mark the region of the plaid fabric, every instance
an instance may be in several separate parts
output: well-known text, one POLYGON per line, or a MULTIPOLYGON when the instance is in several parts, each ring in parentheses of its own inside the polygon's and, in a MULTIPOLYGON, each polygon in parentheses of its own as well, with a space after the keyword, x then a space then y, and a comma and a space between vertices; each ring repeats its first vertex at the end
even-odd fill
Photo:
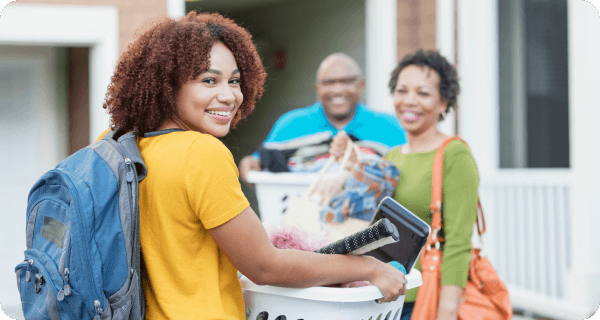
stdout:
POLYGON ((343 222, 347 217, 351 217, 369 221, 372 217, 380 201, 386 196, 393 196, 400 177, 400 171, 392 162, 383 160, 371 160, 355 165, 352 170, 352 173, 345 182, 342 192, 332 198, 329 204, 322 206, 320 213, 321 220, 327 223, 337 224, 343 222))

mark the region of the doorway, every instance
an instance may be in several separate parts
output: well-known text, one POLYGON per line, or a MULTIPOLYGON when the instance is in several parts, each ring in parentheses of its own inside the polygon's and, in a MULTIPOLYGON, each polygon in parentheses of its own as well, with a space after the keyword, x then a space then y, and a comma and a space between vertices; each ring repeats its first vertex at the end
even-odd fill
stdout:
MULTIPOLYGON (((222 140, 232 153, 237 164, 243 157, 256 151, 260 145, 266 138, 272 126, 279 117, 288 111, 313 104, 317 100, 314 88, 316 72, 321 61, 330 54, 336 52, 343 52, 355 59, 364 72, 366 63, 365 22, 365 0, 305 0, 301 1, 279 0, 228 1, 224 0, 186 1, 186 12, 197 10, 204 12, 217 12, 233 20, 248 30, 252 35, 268 74, 263 97, 257 104, 254 112, 247 120, 243 121, 222 140), (287 57, 287 61, 283 67, 275 63, 282 53, 287 57)), ((258 212, 258 206, 254 190, 243 184, 242 188, 253 209, 258 212)))

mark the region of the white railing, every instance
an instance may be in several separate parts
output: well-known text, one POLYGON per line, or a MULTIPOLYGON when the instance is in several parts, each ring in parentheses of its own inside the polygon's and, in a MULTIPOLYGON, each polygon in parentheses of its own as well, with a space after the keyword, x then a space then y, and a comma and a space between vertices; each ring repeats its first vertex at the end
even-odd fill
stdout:
POLYGON ((570 223, 572 213, 571 206, 571 174, 569 170, 555 169, 529 169, 525 170, 501 170, 495 175, 481 175, 480 196, 487 220, 488 232, 484 238, 484 249, 499 274, 509 287, 512 303, 515 308, 556 318, 571 318, 575 307, 567 296, 568 273, 572 266, 572 239, 570 223))
MULTIPOLYGON (((483 254, 487 256, 509 288, 512 306, 516 309, 554 319, 585 319, 589 312, 576 295, 591 295, 591 293, 578 291, 578 287, 570 287, 572 278, 578 275, 573 265, 574 245, 571 223, 575 216, 572 208, 573 183, 571 170, 565 169, 530 169, 522 170, 500 170, 492 174, 481 172, 480 197, 484 210, 488 229, 483 239, 483 254)), ((280 222, 291 197, 301 196, 316 175, 301 175, 288 173, 276 174, 265 172, 252 172, 247 179, 255 183, 262 221, 280 222)))

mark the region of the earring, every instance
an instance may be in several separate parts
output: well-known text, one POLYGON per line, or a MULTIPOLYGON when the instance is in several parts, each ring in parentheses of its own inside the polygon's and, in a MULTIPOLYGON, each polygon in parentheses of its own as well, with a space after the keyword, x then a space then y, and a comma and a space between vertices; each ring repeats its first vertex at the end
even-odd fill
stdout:
POLYGON ((442 112, 441 114, 440 112, 440 116, 441 120, 444 120, 446 116, 446 112, 442 112))

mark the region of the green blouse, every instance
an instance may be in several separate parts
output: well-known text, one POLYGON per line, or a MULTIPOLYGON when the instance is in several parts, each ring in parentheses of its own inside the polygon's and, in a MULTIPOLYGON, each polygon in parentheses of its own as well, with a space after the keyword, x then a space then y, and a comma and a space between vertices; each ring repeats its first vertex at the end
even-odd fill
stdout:
MULTIPOLYGON (((455 140, 449 143, 444 151, 443 192, 442 198, 443 208, 443 219, 446 243, 443 247, 442 275, 441 284, 465 287, 470 260, 471 246, 471 238, 476 217, 479 179, 477 168, 469 149, 463 142, 455 140)), ((431 184, 433 160, 437 149, 429 152, 408 154, 402 154, 399 148, 395 148, 386 155, 386 159, 392 161, 400 171, 400 179, 393 198, 412 212, 431 225, 430 205, 431 199, 431 184)), ((405 301, 410 302, 415 301, 418 287, 407 292, 405 301)), ((414 266, 421 271, 420 258, 414 266)))

